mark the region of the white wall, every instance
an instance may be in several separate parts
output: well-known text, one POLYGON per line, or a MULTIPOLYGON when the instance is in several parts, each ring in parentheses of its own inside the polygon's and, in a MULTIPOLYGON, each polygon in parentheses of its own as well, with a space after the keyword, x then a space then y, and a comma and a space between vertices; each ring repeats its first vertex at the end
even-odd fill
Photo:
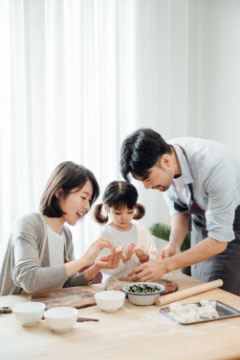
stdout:
POLYGON ((199 55, 197 79, 199 90, 198 103, 198 112, 197 116, 199 124, 199 136, 221 141, 225 143, 238 153, 240 153, 239 139, 240 129, 240 1, 235 0, 215 1, 199 1, 199 12, 197 26, 199 55))
MULTIPOLYGON (((77 52, 66 48, 65 57, 66 64, 73 62, 75 66, 68 66, 69 77, 73 82, 72 92, 66 91, 69 99, 63 105, 62 100, 63 78, 61 61, 55 61, 59 57, 62 61, 61 44, 63 26, 59 26, 62 16, 63 2, 18 1, 12 8, 7 0, 0 2, 0 38, 3 51, 0 60, 0 131, 4 136, 0 146, 0 162, 2 174, 0 178, 0 206, 3 234, 0 239, 8 239, 10 217, 15 218, 38 201, 41 191, 38 180, 43 181, 62 156, 81 162, 79 148, 85 151, 83 161, 96 173, 103 189, 114 175, 119 176, 119 150, 121 141, 136 127, 151 127, 158 131, 167 139, 180 136, 195 136, 220 140, 239 152, 240 84, 240 0, 100 0, 96 2, 64 2, 68 9, 79 7, 85 16, 73 11, 75 21, 80 16, 81 21, 72 23, 72 13, 65 12, 65 28, 67 36, 71 37, 71 25, 75 36, 86 37, 83 49, 78 41, 77 52), (82 108, 89 109, 85 121, 99 117, 104 120, 109 119, 109 126, 95 125, 94 143, 99 159, 103 151, 105 158, 111 148, 111 161, 99 162, 94 169, 95 155, 88 156, 88 142, 78 138, 82 108), (80 75, 85 70, 79 60, 82 56, 85 64, 96 77, 95 83, 92 75, 93 91, 89 85, 89 78, 80 75), (53 136, 55 124, 66 136, 66 152, 62 152, 63 146, 58 136, 53 136), (75 113, 76 119, 74 126, 77 142, 72 139, 72 128, 68 123, 75 113), (42 146, 46 128, 50 146, 42 146), (68 122, 64 122, 62 106, 68 109, 68 122), (67 146, 75 141, 78 145, 72 154, 67 146), (12 170, 20 178, 24 178, 23 183, 16 181, 17 177, 9 176, 12 170), (102 141, 103 133, 107 133, 112 144, 102 141), (16 126, 13 130, 7 118, 15 118, 16 126), (52 72, 56 82, 49 76, 44 77, 45 63, 47 76, 52 72), (23 149, 29 160, 30 166, 22 154, 23 149), (9 155, 13 160, 12 165, 7 164, 9 155), (88 101, 94 95, 98 99, 94 102, 88 101), (43 162, 36 161, 39 152, 43 162), (23 143, 17 150, 17 140, 23 143), (82 88, 81 78, 87 80, 82 88), (80 106, 86 100, 88 106, 80 106), (79 57, 73 58, 72 52, 79 57)), ((168 211, 161 193, 151 190, 146 191, 138 182, 139 199, 146 207, 147 213, 142 222, 147 226, 158 221, 169 223, 168 211)), ((80 228, 89 227, 86 220, 80 228)), ((91 225, 92 234, 95 228, 91 225)))
MULTIPOLYGON (((239 139, 240 131, 240 11, 240 1, 236 0, 173 0, 169 1, 161 1, 139 2, 139 10, 140 14, 138 28, 140 33, 137 39, 139 61, 138 74, 138 117, 139 127, 152 127, 167 139, 182 136, 190 136, 207 138, 221 141, 227 144, 236 152, 240 153, 239 139), (142 72, 143 64, 146 71, 142 72)), ((158 221, 169 223, 168 210, 161 194, 153 190, 146 191, 143 186, 138 184, 140 199, 147 207, 147 214, 143 221, 146 226, 158 221)))

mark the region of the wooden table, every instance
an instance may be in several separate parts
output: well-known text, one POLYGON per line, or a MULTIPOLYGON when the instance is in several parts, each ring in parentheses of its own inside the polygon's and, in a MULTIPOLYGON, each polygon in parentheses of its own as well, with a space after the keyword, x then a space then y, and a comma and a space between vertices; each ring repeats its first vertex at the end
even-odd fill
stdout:
MULTIPOLYGON (((70 332, 63 334, 57 334, 51 331, 44 320, 32 327, 23 327, 15 318, 13 314, 0 315, 0 327, 1 331, 0 342, 0 360, 24 359, 40 360, 83 359, 106 360, 125 359, 150 360, 154 359, 169 360, 189 360, 240 359, 240 317, 191 325, 181 325, 159 313, 159 308, 155 306, 140 307, 130 304, 126 299, 124 308, 114 313, 103 313, 95 306, 79 310, 79 315, 101 319, 99 322, 92 322, 76 323, 74 327, 70 332)), ((181 300, 182 303, 195 302, 203 298, 219 300, 240 310, 240 297, 231 294, 219 289, 181 300)), ((179 272, 174 272, 167 275, 167 279, 177 282, 180 289, 188 288, 201 283, 179 272)), ((25 296, 6 296, 0 298, 0 306, 12 305, 26 300, 25 296)))

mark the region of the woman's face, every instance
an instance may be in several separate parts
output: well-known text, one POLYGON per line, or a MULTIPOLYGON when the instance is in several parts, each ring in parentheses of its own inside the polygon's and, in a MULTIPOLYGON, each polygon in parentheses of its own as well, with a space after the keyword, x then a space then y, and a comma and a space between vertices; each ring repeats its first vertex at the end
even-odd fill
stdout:
POLYGON ((79 190, 74 189, 65 197, 60 195, 58 198, 59 200, 59 205, 62 210, 65 214, 62 217, 63 221, 68 223, 70 225, 75 225, 78 220, 82 218, 85 213, 90 209, 90 202, 92 198, 93 192, 93 188, 91 183, 88 179, 83 187, 79 190))

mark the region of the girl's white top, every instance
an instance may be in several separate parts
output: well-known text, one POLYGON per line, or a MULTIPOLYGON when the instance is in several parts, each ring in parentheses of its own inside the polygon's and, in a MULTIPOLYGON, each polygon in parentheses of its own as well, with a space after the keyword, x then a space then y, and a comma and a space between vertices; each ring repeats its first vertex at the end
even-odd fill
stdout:
MULTIPOLYGON (((130 243, 134 242, 137 247, 144 246, 147 251, 149 255, 149 261, 153 260, 157 260, 158 251, 149 232, 142 225, 138 224, 132 224, 130 231, 119 231, 108 224, 104 226, 104 227, 100 235, 109 239, 115 247, 121 246, 125 249, 130 243)), ((141 264, 137 256, 134 253, 128 262, 124 263, 121 259, 118 268, 114 269, 103 269, 102 273, 110 275, 119 280, 126 280, 129 273, 136 267, 141 264)), ((99 258, 112 252, 110 249, 103 249, 100 254, 99 258)))

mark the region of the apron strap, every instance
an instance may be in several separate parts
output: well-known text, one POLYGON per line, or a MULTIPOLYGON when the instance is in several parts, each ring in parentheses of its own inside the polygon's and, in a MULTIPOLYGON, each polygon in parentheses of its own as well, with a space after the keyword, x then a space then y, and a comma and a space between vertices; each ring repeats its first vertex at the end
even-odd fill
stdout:
POLYGON ((47 241, 47 228, 46 219, 44 215, 41 215, 42 217, 44 227, 43 232, 44 230, 43 242, 42 247, 40 253, 39 260, 40 258, 40 263, 42 266, 42 262, 45 249, 47 241))
MULTIPOLYGON (((40 253, 40 263, 42 266, 42 262, 44 253, 46 246, 48 234, 46 218, 47 217, 41 214, 44 226, 44 235, 43 244, 40 253)), ((66 238, 66 234, 64 237, 64 263, 68 262, 69 261, 67 253, 66 238)), ((48 291, 53 290, 58 290, 62 288, 65 282, 65 281, 59 284, 58 284, 50 289, 48 289, 48 291)))
MULTIPOLYGON (((185 208, 186 207, 182 207, 174 202, 174 208, 179 211, 181 212, 186 211, 186 208, 187 208, 190 215, 194 215, 202 217, 205 217, 205 210, 201 209, 195 201, 193 191, 193 187, 191 182, 190 184, 189 182, 188 187, 190 191, 191 198, 190 200, 190 204, 185 208)), ((186 159, 187 163, 188 161, 187 155, 184 148, 180 145, 178 145, 186 159)))

